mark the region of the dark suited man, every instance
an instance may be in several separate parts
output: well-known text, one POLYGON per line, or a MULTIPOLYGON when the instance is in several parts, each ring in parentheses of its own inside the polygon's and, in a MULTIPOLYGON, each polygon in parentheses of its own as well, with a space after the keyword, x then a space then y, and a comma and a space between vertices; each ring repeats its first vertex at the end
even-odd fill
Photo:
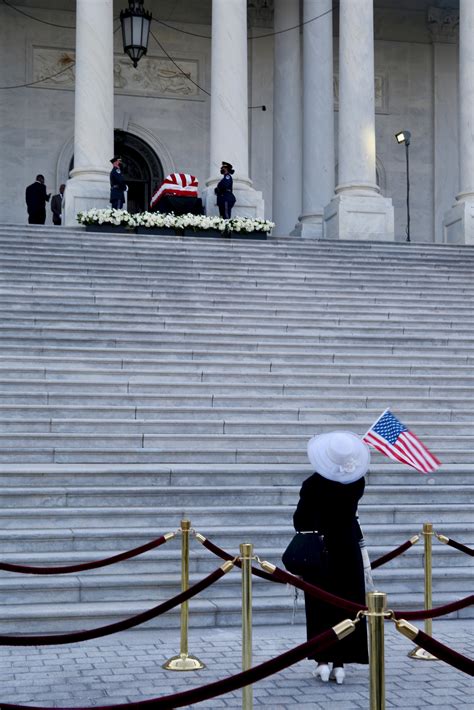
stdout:
POLYGON ((122 209, 125 201, 125 193, 127 189, 127 185, 124 177, 121 171, 122 162, 120 157, 115 157, 110 160, 113 166, 113 167, 110 173, 110 202, 113 209, 122 209))
POLYGON ((28 215, 28 224, 45 224, 46 218, 46 213, 45 204, 49 201, 51 194, 47 194, 46 187, 44 183, 44 176, 40 174, 36 176, 36 181, 26 188, 25 198, 26 200, 28 215))
POLYGON ((52 196, 51 201, 52 220, 54 225, 61 225, 62 221, 62 208, 63 196, 65 188, 65 184, 61 184, 59 188, 59 193, 52 196))

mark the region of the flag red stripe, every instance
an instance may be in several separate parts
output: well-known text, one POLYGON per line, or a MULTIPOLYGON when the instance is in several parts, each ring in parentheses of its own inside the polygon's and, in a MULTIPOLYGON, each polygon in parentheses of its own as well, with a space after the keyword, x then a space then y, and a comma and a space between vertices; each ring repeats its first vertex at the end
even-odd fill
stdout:
POLYGON ((413 445, 420 451, 430 466, 434 466, 436 468, 441 465, 441 463, 434 454, 431 453, 413 432, 407 431, 406 433, 407 437, 411 440, 413 445))
POLYGON ((394 446, 399 448, 405 452, 408 457, 410 457, 413 462, 413 465, 419 470, 426 473, 426 465, 422 457, 418 455, 410 444, 409 439, 408 442, 405 436, 406 432, 402 432, 399 436, 394 446))
POLYGON ((380 451, 392 459, 416 468, 411 460, 404 453, 399 451, 393 447, 375 432, 370 431, 364 438, 364 441, 380 451))

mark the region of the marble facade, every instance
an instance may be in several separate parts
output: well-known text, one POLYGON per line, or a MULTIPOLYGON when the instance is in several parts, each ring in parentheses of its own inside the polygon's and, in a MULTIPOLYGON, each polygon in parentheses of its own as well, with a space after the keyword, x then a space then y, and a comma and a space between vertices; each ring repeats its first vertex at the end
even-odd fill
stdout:
POLYGON ((92 7, 102 6, 104 19, 88 21, 89 0, 19 0, 14 4, 24 9, 31 18, 0 4, 0 86, 19 86, 0 92, 0 221, 25 224, 24 189, 39 171, 45 175, 49 190, 56 191, 60 183, 68 181, 69 222, 74 222, 74 212, 93 198, 100 204, 107 204, 108 159, 113 152, 113 129, 141 138, 157 156, 165 174, 174 170, 195 173, 210 211, 215 209, 212 198, 221 159, 234 162, 238 212, 276 220, 276 233, 318 238, 405 239, 406 222, 405 150, 393 140, 396 130, 410 129, 411 237, 414 242, 474 243, 474 196, 472 140, 472 43, 462 41, 463 17, 466 37, 471 30, 473 4, 468 0, 383 0, 361 0, 351 18, 352 0, 341 0, 339 12, 333 14, 329 0, 227 0, 224 13, 222 0, 183 1, 177 11, 170 0, 145 0, 145 5, 166 24, 153 23, 149 52, 135 70, 123 54, 117 17, 126 0, 97 0, 92 7), (83 12, 84 60, 77 60, 82 48, 74 26, 83 12), (366 48, 370 35, 373 55, 355 57, 357 37, 366 48), (304 21, 300 30, 280 32, 304 21), (173 56, 181 72, 166 55, 173 56))

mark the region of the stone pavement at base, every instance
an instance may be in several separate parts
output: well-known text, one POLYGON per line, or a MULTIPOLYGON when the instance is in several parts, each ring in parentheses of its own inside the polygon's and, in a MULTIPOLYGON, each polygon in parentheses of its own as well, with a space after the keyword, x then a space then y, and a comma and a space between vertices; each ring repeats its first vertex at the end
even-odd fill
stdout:
MULTIPOLYGON (((207 666, 205 670, 188 672, 168 672, 161 668, 162 663, 179 652, 179 631, 144 631, 119 635, 72 645, 31 648, 0 647, 0 703, 9 703, 53 707, 110 705, 154 698, 207 683, 239 671, 241 662, 241 632, 239 628, 213 629, 207 632, 201 629, 191 630, 189 636, 189 654, 198 656, 207 666)), ((407 655, 414 645, 398 633, 388 621, 385 626, 386 692, 386 707, 395 710, 414 710, 436 707, 443 710, 473 709, 474 688, 471 678, 444 663, 409 659, 407 655)), ((369 709, 369 678, 367 666, 349 666, 346 681, 341 687, 333 683, 324 684, 312 677, 314 663, 305 660, 254 685, 254 706, 278 710, 340 710, 369 709)), ((270 628, 254 627, 254 665, 275 656, 305 640, 305 627, 288 625, 270 628)), ((474 656, 474 637, 472 620, 434 620, 433 636, 464 655, 474 656)), ((242 690, 191 706, 204 710, 216 708, 242 708, 242 690)))

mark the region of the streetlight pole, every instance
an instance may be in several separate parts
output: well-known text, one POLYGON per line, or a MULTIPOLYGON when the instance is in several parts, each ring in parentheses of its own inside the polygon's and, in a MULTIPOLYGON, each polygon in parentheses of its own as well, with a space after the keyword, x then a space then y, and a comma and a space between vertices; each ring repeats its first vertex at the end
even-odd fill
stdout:
POLYGON ((407 212, 406 241, 411 243, 410 232, 410 188, 409 165, 409 149, 411 134, 409 131, 403 131, 395 134, 396 139, 399 144, 403 143, 405 144, 406 166, 406 206, 407 212))

